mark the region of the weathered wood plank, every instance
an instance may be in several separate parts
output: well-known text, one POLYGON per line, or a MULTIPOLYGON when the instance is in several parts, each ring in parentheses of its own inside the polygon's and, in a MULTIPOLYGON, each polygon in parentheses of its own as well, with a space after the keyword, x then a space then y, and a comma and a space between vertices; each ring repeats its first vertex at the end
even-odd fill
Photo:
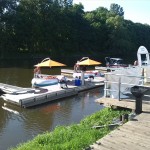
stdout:
POLYGON ((123 138, 116 136, 112 137, 111 138, 109 137, 108 137, 104 140, 106 141, 107 140, 111 146, 113 142, 114 147, 113 145, 113 149, 122 149, 126 150, 129 148, 127 147, 132 147, 132 150, 139 150, 137 149, 141 150, 143 146, 137 145, 132 142, 133 141, 127 141, 125 138, 121 137, 123 138))
POLYGON ((143 140, 143 137, 135 135, 136 134, 130 134, 126 132, 118 131, 120 132, 115 132, 111 135, 109 135, 113 138, 114 137, 118 137, 119 139, 123 139, 124 141, 131 142, 135 144, 139 144, 146 147, 150 147, 150 144, 149 139, 145 140, 143 140))
POLYGON ((149 112, 140 114, 134 118, 134 122, 133 120, 129 121, 116 129, 101 139, 99 139, 96 143, 98 144, 95 144, 91 145, 91 149, 94 150, 105 150, 109 149, 114 150, 149 150, 150 148, 150 110, 149 112))
MULTIPOLYGON (((102 139, 99 143, 101 144, 97 145, 99 144, 95 144, 94 147, 99 148, 99 150, 101 150, 103 148, 111 150, 117 150, 115 149, 121 150, 119 149, 123 150, 127 150, 121 146, 117 144, 112 141, 107 140, 106 136, 104 139, 102 139)), ((93 148, 92 146, 91 148, 93 148)), ((95 150, 95 149, 94 148, 94 150, 95 150)))

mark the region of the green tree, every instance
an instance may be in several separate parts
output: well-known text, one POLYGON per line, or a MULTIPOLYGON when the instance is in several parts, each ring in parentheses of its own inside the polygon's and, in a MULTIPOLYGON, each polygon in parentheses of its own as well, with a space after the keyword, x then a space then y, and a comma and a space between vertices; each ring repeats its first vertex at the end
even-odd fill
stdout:
POLYGON ((0 36, 1 40, 0 45, 0 53, 2 58, 6 55, 8 54, 6 53, 13 51, 16 47, 16 45, 14 43, 14 32, 13 27, 14 17, 16 13, 17 3, 18 5, 18 0, 1 0, 0 3, 0 36))
POLYGON ((124 12, 122 7, 120 5, 113 3, 110 5, 110 13, 121 16, 124 16, 124 12))

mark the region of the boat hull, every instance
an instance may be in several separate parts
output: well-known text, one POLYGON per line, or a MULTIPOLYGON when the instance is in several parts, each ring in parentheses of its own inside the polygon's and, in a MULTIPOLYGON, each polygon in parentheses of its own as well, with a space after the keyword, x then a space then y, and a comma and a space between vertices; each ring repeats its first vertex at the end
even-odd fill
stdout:
POLYGON ((57 78, 55 79, 47 79, 37 78, 33 78, 31 82, 33 87, 37 86, 35 87, 39 86, 37 87, 48 86, 54 85, 59 83, 57 82, 59 82, 57 78))

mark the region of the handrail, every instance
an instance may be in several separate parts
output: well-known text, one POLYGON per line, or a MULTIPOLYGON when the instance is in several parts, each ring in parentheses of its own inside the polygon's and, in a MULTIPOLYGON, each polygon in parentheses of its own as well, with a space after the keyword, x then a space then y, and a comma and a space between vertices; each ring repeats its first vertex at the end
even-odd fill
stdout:
MULTIPOLYGON (((125 85, 129 85, 129 89, 131 86, 134 86, 138 84, 125 83, 121 82, 121 76, 129 77, 134 78, 139 78, 143 81, 141 81, 142 84, 140 84, 137 86, 144 87, 148 88, 150 86, 143 85, 144 79, 147 77, 141 76, 131 75, 117 74, 109 72, 110 73, 104 73, 107 75, 111 75, 120 76, 118 80, 118 81, 113 82, 115 81, 111 81, 105 80, 104 83, 104 97, 107 97, 108 95, 108 91, 111 92, 118 92, 118 100, 120 100, 121 86, 125 85), (118 84, 118 89, 116 90, 109 89, 110 87, 109 88, 109 83, 116 84, 118 84)), ((140 82, 140 80, 138 81, 140 82)))
POLYGON ((117 74, 110 72, 109 73, 105 73, 103 74, 110 75, 123 76, 130 77, 143 78, 143 76, 137 76, 129 75, 121 74, 117 74))

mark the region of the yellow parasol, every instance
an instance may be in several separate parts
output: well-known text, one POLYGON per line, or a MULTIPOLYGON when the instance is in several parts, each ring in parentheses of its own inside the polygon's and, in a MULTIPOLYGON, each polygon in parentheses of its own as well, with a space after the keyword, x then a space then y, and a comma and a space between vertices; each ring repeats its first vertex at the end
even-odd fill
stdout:
POLYGON ((97 61, 87 58, 89 57, 84 57, 80 60, 81 61, 76 64, 83 65, 98 65, 102 63, 97 61), (82 60, 83 58, 83 62, 82 60))
MULTIPOLYGON (((102 63, 97 61, 87 58, 89 57, 84 57, 78 62, 77 63, 77 64, 83 66, 81 65, 85 66, 94 65, 98 65, 102 63)), ((82 69, 81 74, 82 85, 84 85, 84 72, 82 69)))
POLYGON ((33 65, 36 67, 48 67, 61 66, 66 66, 66 65, 52 60, 49 58, 45 58, 42 62, 37 64, 38 65, 33 65))

